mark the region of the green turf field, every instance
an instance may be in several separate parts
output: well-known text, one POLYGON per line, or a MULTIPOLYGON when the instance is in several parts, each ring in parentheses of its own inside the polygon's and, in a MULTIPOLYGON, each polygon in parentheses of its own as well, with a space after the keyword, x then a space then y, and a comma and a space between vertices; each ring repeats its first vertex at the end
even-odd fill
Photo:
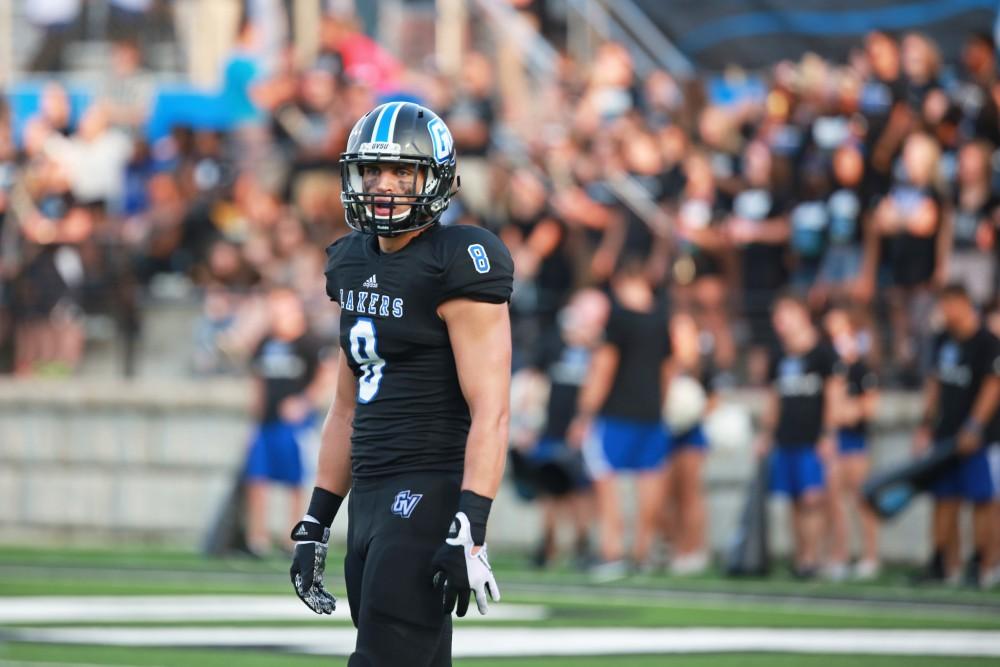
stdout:
MULTIPOLYGON (((713 575, 684 580, 661 576, 642 576, 603 586, 590 585, 583 576, 565 569, 541 573, 523 567, 517 557, 496 558, 497 575, 504 594, 505 610, 542 609, 545 616, 529 620, 502 618, 458 622, 456 634, 476 630, 570 631, 579 628, 596 633, 619 628, 649 633, 651 629, 729 629, 783 633, 852 629, 856 630, 989 631, 988 641, 997 643, 994 657, 928 657, 885 655, 824 655, 788 653, 709 653, 704 649, 686 655, 537 657, 457 659, 457 665, 547 667, 558 665, 670 666, 713 667, 754 665, 824 667, 991 665, 1000 663, 1000 593, 908 586, 904 571, 891 571, 879 581, 862 585, 801 584, 778 572, 772 580, 732 581, 713 575)), ((288 607, 290 597, 286 560, 207 559, 191 554, 143 550, 124 552, 5 549, 0 550, 0 629, 0 664, 174 666, 343 664, 343 657, 297 655, 295 647, 139 647, 27 641, 25 631, 76 632, 128 631, 142 633, 190 629, 221 633, 250 629, 272 633, 312 630, 320 635, 351 632, 346 617, 330 619, 294 612, 263 618, 174 618, 156 619, 71 617, 22 619, 3 615, 19 601, 44 604, 111 596, 232 596, 249 601, 263 595, 265 604, 288 607)), ((335 567, 331 567, 332 590, 342 596, 335 567)))

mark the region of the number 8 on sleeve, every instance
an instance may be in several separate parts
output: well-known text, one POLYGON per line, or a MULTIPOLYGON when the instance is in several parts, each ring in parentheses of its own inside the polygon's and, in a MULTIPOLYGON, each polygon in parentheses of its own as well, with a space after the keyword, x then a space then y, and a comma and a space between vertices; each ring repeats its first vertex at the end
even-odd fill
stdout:
POLYGON ((489 273, 490 269, 490 264, 489 259, 483 246, 479 242, 468 246, 468 252, 473 261, 474 267, 477 272, 481 274, 489 273))

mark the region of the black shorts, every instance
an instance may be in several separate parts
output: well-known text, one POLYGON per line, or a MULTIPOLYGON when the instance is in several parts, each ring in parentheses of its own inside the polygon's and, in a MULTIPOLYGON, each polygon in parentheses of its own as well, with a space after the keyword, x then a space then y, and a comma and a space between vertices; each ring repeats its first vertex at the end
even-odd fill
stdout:
POLYGON ((450 615, 442 613, 440 597, 433 593, 431 559, 445 539, 458 502, 461 477, 452 473, 410 473, 370 480, 355 480, 348 504, 348 537, 345 571, 347 594, 353 622, 358 629, 356 648, 348 663, 349 667, 447 667, 451 665, 452 624, 450 615))

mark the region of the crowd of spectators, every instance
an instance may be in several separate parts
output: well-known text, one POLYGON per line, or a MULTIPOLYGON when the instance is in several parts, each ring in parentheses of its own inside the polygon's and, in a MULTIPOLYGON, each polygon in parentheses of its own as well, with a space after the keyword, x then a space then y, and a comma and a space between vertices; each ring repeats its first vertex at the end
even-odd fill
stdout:
POLYGON ((184 287, 200 297, 202 313, 195 335, 192 369, 200 374, 240 370, 267 327, 264 291, 289 285, 300 295, 317 336, 333 338, 337 325, 323 291, 323 247, 347 230, 339 200, 338 158, 354 120, 382 100, 416 99, 441 113, 455 137, 463 186, 443 222, 487 225, 501 236, 516 260, 515 363, 523 363, 538 332, 553 324, 562 305, 580 286, 605 285, 622 258, 640 258, 649 279, 678 307, 692 311, 716 366, 744 382, 762 383, 775 342, 768 313, 776 296, 790 290, 804 295, 817 312, 846 301, 866 306, 871 325, 860 333, 867 355, 890 369, 889 381, 912 387, 918 382, 934 288, 960 280, 985 309, 996 304, 999 244, 997 240, 1000 119, 995 47, 989 35, 970 35, 958 62, 945 63, 928 35, 870 33, 843 63, 809 54, 761 73, 728 73, 681 81, 664 70, 639 75, 625 46, 606 42, 587 64, 561 52, 551 80, 503 84, 492 53, 469 50, 452 74, 428 62, 401 62, 342 15, 323 19, 317 58, 301 63, 292 44, 265 58, 257 24, 244 19, 225 67, 225 85, 242 89, 247 111, 225 131, 177 123, 155 138, 147 131, 156 98, 142 75, 142 51, 126 38, 114 43, 114 72, 82 111, 56 81, 44 88, 38 113, 18 124, 6 106, 0 107, 0 310, 3 368, 14 373, 73 372, 85 348, 87 314, 110 314, 128 342, 140 335, 144 299, 184 287))

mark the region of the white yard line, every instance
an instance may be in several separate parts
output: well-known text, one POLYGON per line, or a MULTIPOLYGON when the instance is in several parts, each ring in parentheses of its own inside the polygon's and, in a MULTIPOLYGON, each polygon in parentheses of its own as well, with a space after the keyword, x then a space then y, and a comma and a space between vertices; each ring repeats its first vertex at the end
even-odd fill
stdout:
MULTIPOLYGON (((149 622, 315 620, 319 618, 292 594, 279 596, 256 595, 170 596, 64 596, 12 597, 0 598, 0 624, 15 623, 121 622, 126 621, 149 622)), ((538 605, 504 604, 492 606, 487 617, 471 613, 465 618, 495 621, 517 621, 524 622, 542 620, 548 615, 545 607, 538 605)), ((350 620, 347 602, 345 597, 339 601, 333 619, 350 620)))
MULTIPOLYGON (((455 657, 488 657, 711 653, 756 652, 788 652, 818 654, 841 654, 1000 657, 1000 631, 986 631, 823 629, 704 628, 676 629, 604 628, 467 628, 460 625, 455 630, 454 653, 455 657)), ((11 629, 2 633, 10 640, 78 644, 102 644, 123 646, 190 647, 258 647, 328 655, 348 655, 354 646, 354 630, 345 628, 37 628, 11 629)))

